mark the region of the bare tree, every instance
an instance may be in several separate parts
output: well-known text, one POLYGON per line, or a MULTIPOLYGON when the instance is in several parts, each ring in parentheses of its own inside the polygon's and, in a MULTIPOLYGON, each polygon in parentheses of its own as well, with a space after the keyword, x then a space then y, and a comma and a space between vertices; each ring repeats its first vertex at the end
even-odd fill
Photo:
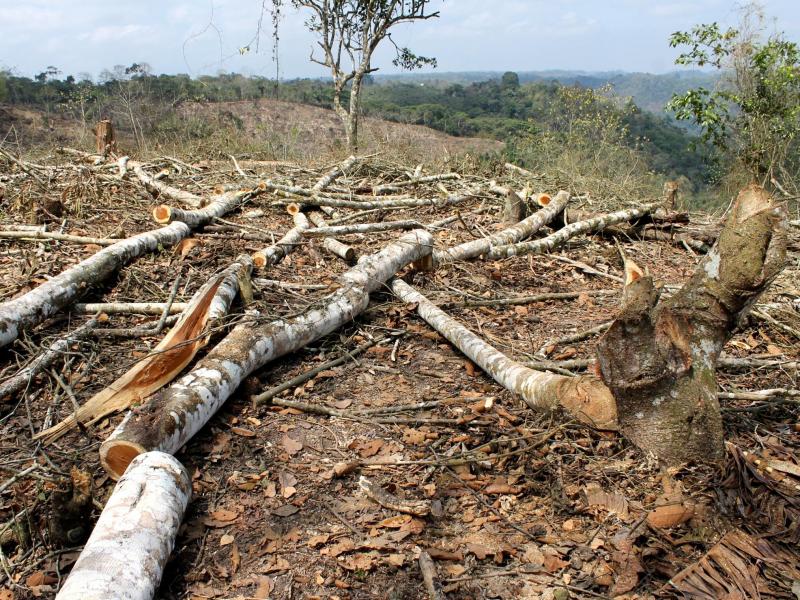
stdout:
POLYGON ((377 70, 371 63, 375 50, 384 39, 389 39, 395 46, 398 54, 392 63, 405 69, 414 69, 427 65, 436 66, 435 59, 416 55, 407 48, 397 46, 391 38, 390 30, 399 24, 439 17, 439 12, 426 12, 431 0, 290 0, 295 8, 308 10, 311 14, 306 23, 307 28, 319 37, 317 43, 324 56, 318 57, 312 49, 311 60, 328 68, 332 75, 334 86, 333 107, 345 126, 348 149, 353 153, 358 153, 358 125, 362 86, 367 75, 377 70), (349 86, 349 108, 345 108, 344 95, 349 86))

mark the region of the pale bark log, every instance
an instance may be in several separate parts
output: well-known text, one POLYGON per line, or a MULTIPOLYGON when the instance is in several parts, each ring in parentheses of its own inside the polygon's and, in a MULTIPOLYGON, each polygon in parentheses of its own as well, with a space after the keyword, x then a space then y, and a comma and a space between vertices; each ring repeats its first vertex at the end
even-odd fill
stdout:
POLYGON ((359 264, 338 278, 341 288, 299 316, 259 325, 250 322, 240 324, 185 376, 145 404, 129 414, 101 448, 101 462, 112 476, 119 476, 133 456, 148 450, 159 450, 174 453, 202 428, 249 374, 277 358, 292 352, 337 329, 363 311, 369 305, 369 294, 379 288, 400 269, 430 252, 433 240, 428 232, 416 231, 403 236, 377 253, 361 259, 359 264))
POLYGON ((394 192, 406 187, 422 184, 439 182, 443 181, 460 179, 460 175, 456 173, 446 173, 415 178, 405 181, 394 182, 390 184, 384 184, 372 187, 372 192, 376 195, 388 192, 394 192))
POLYGON ((15 340, 21 329, 35 326, 67 305, 73 302, 87 287, 102 281, 132 259, 146 252, 154 251, 160 246, 171 246, 189 235, 191 229, 183 222, 176 222, 165 227, 136 235, 107 247, 23 295, 0 304, 0 348, 15 340))
POLYGON ((134 173, 148 191, 167 198, 184 203, 192 207, 200 208, 203 204, 203 200, 200 196, 184 190, 170 186, 160 181, 146 172, 140 163, 128 160, 127 166, 131 167, 134 173))
POLYGON ((186 470, 174 456, 159 452, 150 452, 137 457, 117 484, 75 565, 61 590, 56 596, 56 600, 152 600, 158 587, 191 495, 191 480, 186 470))
POLYGON ((175 302, 168 306, 166 303, 141 303, 131 302, 129 303, 77 303, 71 308, 72 312, 79 312, 91 314, 95 314, 100 312, 108 314, 125 314, 148 315, 162 315, 165 309, 169 309, 168 314, 177 314, 183 311, 189 304, 185 302, 175 302))
POLYGON ((494 246, 488 254, 488 258, 495 259, 505 258, 525 254, 538 254, 548 252, 572 238, 578 235, 600 230, 617 223, 634 220, 650 213, 658 208, 658 202, 638 207, 614 212, 587 220, 569 224, 556 232, 544 238, 537 240, 506 245, 494 246))
POLYGON ((599 380, 589 377, 570 377, 533 370, 511 359, 442 311, 414 288, 400 279, 396 279, 391 284, 392 290, 402 301, 416 305, 418 314, 432 327, 502 386, 520 396, 529 407, 538 410, 551 410, 561 405, 581 420, 599 428, 616 429, 616 414, 608 409, 614 405, 609 390, 599 380))
POLYGON ((213 197, 210 203, 205 207, 193 210, 185 210, 165 205, 160 205, 153 209, 153 216, 156 223, 164 224, 179 221, 187 224, 193 229, 209 223, 215 218, 221 217, 237 208, 253 192, 245 191, 230 191, 213 197))
POLYGON ((532 235, 556 217, 568 204, 570 197, 566 191, 560 191, 545 207, 513 226, 491 236, 475 240, 441 251, 434 251, 434 261, 438 264, 466 260, 482 255, 492 255, 496 247, 505 247, 509 244, 514 244, 532 235))
MULTIPOLYGON (((350 246, 332 237, 325 237, 323 241, 323 246, 327 251, 349 263, 355 260, 356 254, 355 250, 350 246)), ((312 222, 317 228, 324 227, 328 227, 327 223, 320 213, 316 212, 311 212, 309 217, 312 222)))
POLYGON ((298 245, 302 244, 303 232, 310 227, 310 223, 304 214, 297 212, 292 215, 295 227, 291 229, 279 240, 275 243, 257 252, 253 256, 253 260, 256 267, 261 268, 274 265, 281 261, 284 257, 295 250, 298 245))
POLYGON ((511 163, 505 163, 504 167, 508 170, 514 173, 522 175, 526 177, 538 177, 537 175, 530 171, 521 167, 515 165, 511 163))
POLYGON ((360 159, 354 155, 351 155, 341 163, 333 168, 317 181, 311 189, 312 195, 323 191, 341 176, 354 166, 360 159))
POLYGON ((40 231, 35 232, 27 231, 0 231, 0 239, 20 239, 26 241, 32 241, 47 240, 62 241, 83 244, 92 244, 102 246, 109 246, 119 241, 114 239, 100 238, 73 235, 54 232, 40 231))
POLYGON ((704 254, 708 253, 711 248, 704 242, 695 238, 685 233, 677 233, 656 229, 646 229, 637 234, 640 239, 658 241, 667 241, 674 244, 687 246, 693 250, 704 254))
POLYGON ((382 232, 396 230, 406 230, 424 228, 424 225, 417 221, 413 220, 403 220, 401 221, 391 221, 371 223, 362 223, 349 225, 327 226, 320 226, 308 229, 303 232, 303 236, 321 237, 369 233, 382 232))
POLYGON ((0 386, 0 400, 13 395, 29 386, 36 374, 49 367, 59 358, 66 354, 74 343, 89 336, 98 321, 94 318, 83 325, 55 341, 47 349, 37 356, 26 366, 13 376, 5 380, 0 386))

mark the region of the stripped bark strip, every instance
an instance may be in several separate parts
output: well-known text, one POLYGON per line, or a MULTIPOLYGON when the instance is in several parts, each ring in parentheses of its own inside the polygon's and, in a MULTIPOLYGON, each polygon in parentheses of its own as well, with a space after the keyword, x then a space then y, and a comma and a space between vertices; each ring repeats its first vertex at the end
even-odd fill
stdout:
POLYGON ((100 448, 101 462, 113 477, 118 477, 133 457, 145 451, 158 450, 174 453, 202 428, 249 374, 275 359, 292 352, 337 329, 363 311, 369 305, 369 294, 380 287, 401 268, 429 253, 433 242, 432 236, 423 230, 406 234, 377 253, 365 258, 339 278, 340 289, 296 317, 259 324, 251 322, 241 323, 186 375, 142 406, 129 413, 110 438, 100 448))
POLYGON ((186 223, 193 229, 209 223, 215 218, 220 217, 236 208, 254 192, 237 190, 226 192, 214 197, 210 203, 205 207, 193 210, 185 210, 165 205, 160 205, 153 209, 153 216, 156 223, 164 224, 179 221, 186 223))
MULTIPOLYGON (((332 237, 325 237, 323 241, 323 246, 327 251, 336 256, 349 263, 355 260, 356 254, 355 249, 348 245, 332 237)), ((322 227, 327 227, 327 223, 319 212, 313 212, 309 214, 309 218, 317 228, 322 227)))
POLYGON ((608 408, 615 405, 609 391, 599 380, 589 377, 571 377, 533 370, 511 359, 442 311, 414 288, 400 279, 392 281, 392 292, 405 303, 416 304, 418 313, 426 322, 455 346, 503 387, 521 396, 527 405, 537 410, 552 410, 561 404, 581 420, 601 429, 616 429, 616 414, 608 408))
POLYGON ((556 217, 568 204, 570 197, 566 191, 560 191, 546 206, 535 213, 512 226, 494 235, 464 243, 446 250, 434 252, 434 259, 437 264, 442 264, 455 261, 467 260, 482 255, 491 255, 497 247, 515 243, 532 235, 556 217))
POLYGON ((633 208, 623 210, 582 221, 569 224, 556 232, 544 238, 538 240, 495 246, 487 254, 489 258, 495 259, 505 258, 525 254, 539 254, 549 252, 577 235, 597 231, 621 222, 632 221, 655 211, 660 205, 656 203, 652 203, 633 208))
POLYGON ((126 163, 127 167, 131 167, 135 175, 142 183, 148 191, 154 194, 178 201, 193 207, 198 208, 203 205, 203 201, 201 197, 187 191, 172 187, 160 181, 146 172, 140 163, 128 160, 126 163))
POLYGON ((13 376, 5 380, 0 386, 0 400, 13 395, 29 386, 36 375, 43 370, 49 367, 60 357, 64 356, 75 342, 88 337, 97 323, 97 319, 93 318, 83 325, 51 344, 49 348, 37 356, 25 367, 13 376))
POLYGON ((71 303, 90 286, 104 280, 126 263, 146 252, 154 251, 161 246, 172 246, 189 235, 190 229, 185 223, 175 222, 165 227, 142 233, 120 241, 107 247, 56 276, 26 294, 0 304, 0 347, 5 346, 17 338, 21 329, 33 327, 71 303))
POLYGON ((87 600, 121 598, 128 600, 150 600, 154 597, 170 554, 191 495, 191 481, 186 470, 177 459, 165 453, 151 452, 137 457, 117 485, 105 506, 91 535, 60 592, 56 595, 57 600, 87 600))
POLYGON ((291 229, 279 240, 275 243, 257 252, 253 256, 253 260, 256 267, 260 268, 275 265, 302 243, 303 232, 311 226, 304 214, 297 212, 292 215, 295 227, 291 229))

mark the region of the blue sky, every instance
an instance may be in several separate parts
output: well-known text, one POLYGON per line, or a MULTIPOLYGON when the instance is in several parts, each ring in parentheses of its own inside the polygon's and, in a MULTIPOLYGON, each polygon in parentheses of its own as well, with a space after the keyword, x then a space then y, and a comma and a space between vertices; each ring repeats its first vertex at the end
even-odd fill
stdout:
MULTIPOLYGON (((667 44, 669 33, 702 22, 737 23, 739 3, 731 0, 493 0, 434 0, 432 6, 439 8, 442 18, 401 28, 394 36, 397 42, 425 55, 438 57, 440 71, 576 69, 590 71, 615 70, 658 72, 673 70, 674 51, 667 44)), ((261 10, 262 0, 138 0, 134 2, 114 0, 0 0, 0 66, 30 76, 53 64, 65 73, 97 75, 105 68, 137 62, 149 62, 154 72, 202 74, 222 71, 274 75, 269 15, 265 15, 260 47, 243 56, 237 50, 253 39, 261 10)), ((285 78, 326 75, 324 70, 308 61, 314 38, 303 28, 304 16, 289 8, 282 23, 280 47, 281 76, 285 78)), ((800 42, 800 0, 766 0, 762 3, 770 20, 770 28, 783 30, 789 39, 800 42)), ((384 72, 392 72, 391 52, 385 47, 373 62, 384 72)))

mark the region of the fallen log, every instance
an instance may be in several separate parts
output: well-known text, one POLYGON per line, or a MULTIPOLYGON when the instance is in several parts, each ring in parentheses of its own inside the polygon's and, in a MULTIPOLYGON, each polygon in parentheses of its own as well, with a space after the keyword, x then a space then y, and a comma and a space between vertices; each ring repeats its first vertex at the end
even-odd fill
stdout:
POLYGON ((406 230, 423 228, 422 224, 415 220, 403 220, 399 221, 390 221, 371 223, 362 223, 349 225, 327 226, 320 226, 308 229, 303 232, 303 236, 321 237, 368 233, 381 232, 396 230, 406 230))
POLYGON ((191 495, 191 483, 189 475, 181 463, 171 455, 160 452, 148 452, 137 457, 115 487, 75 565, 57 596, 56 600, 96 600, 118 598, 129 600, 153 600, 191 495))
POLYGON ((501 247, 518 242, 532 235, 555 218, 568 204, 570 197, 566 191, 561 191, 552 199, 546 195, 540 195, 538 201, 542 209, 512 226, 494 235, 470 241, 448 249, 434 252, 433 256, 435 264, 442 264, 450 262, 466 260, 482 255, 491 255, 497 247, 501 247))
POLYGON ((317 194, 323 191, 341 176, 361 160, 358 157, 351 155, 341 163, 337 165, 318 180, 310 190, 312 194, 317 194))
POLYGON ((419 230, 404 235, 377 253, 362 258, 358 264, 339 278, 340 288, 296 317, 274 321, 261 325, 251 322, 240 323, 186 375, 143 405, 128 414, 112 435, 100 447, 101 464, 113 477, 119 477, 134 456, 154 449, 174 453, 202 428, 249 374, 273 360, 292 352, 337 329, 363 311, 369 305, 369 294, 380 287, 401 268, 429 253, 433 240, 429 233, 419 230))
MULTIPOLYGON (((324 237, 323 246, 327 251, 336 256, 349 263, 354 262, 356 255, 355 249, 333 237, 324 237)), ((323 216, 318 212, 311 212, 308 217, 317 228, 328 226, 323 216)), ((304 234, 308 231, 307 229, 304 234)))
POLYGON ((544 238, 526 242, 519 242, 506 245, 495 245, 487 254, 488 258, 493 259, 508 258, 516 255, 529 254, 539 254, 551 251, 577 235, 601 230, 607 227, 618 223, 637 219, 654 211, 659 207, 659 203, 651 203, 639 207, 623 210, 567 225, 554 233, 544 238))
POLYGON ((145 398, 173 380, 194 358, 199 350, 209 342, 207 332, 210 325, 226 315, 239 289, 240 278, 249 276, 252 266, 250 256, 242 255, 232 264, 210 280, 196 292, 177 323, 146 358, 138 362, 127 372, 87 401, 68 417, 55 425, 36 434, 33 439, 49 444, 55 441, 80 424, 91 425, 113 413, 129 408, 133 403, 145 398))
POLYGON ((89 336, 97 323, 97 319, 93 318, 84 324, 52 343, 49 348, 37 356, 26 366, 17 373, 0 384, 0 400, 14 395, 31 384, 34 377, 43 370, 50 367, 58 358, 64 356, 74 343, 89 336))
POLYGON ((235 209, 245 200, 251 197, 258 189, 254 190, 241 190, 226 192, 213 197, 211 201, 207 206, 193 210, 185 210, 165 205, 160 205, 154 208, 152 213, 155 221, 161 225, 178 221, 185 223, 193 229, 212 222, 214 218, 218 218, 235 209))
POLYGON ((17 338, 21 329, 37 325, 72 302, 90 286, 96 284, 105 279, 125 264, 143 253, 154 251, 160 247, 172 246, 189 235, 191 230, 185 223, 176 222, 162 228, 142 233, 120 241, 103 249, 25 294, 0 304, 0 347, 5 346, 17 338))
POLYGON ((400 279, 395 279, 391 285, 393 293, 404 302, 416 305, 416 310, 420 317, 505 388, 520 396, 527 405, 536 410, 553 410, 560 405, 570 411, 575 417, 600 429, 616 429, 616 417, 613 400, 608 389, 599 379, 588 377, 572 377, 533 370, 511 359, 445 313, 411 286, 400 279))
POLYGON ((302 243, 303 232, 311 226, 304 214, 298 211, 292 214, 295 226, 291 229, 279 240, 275 243, 253 254, 253 261, 256 267, 261 268, 268 266, 275 265, 302 243))

